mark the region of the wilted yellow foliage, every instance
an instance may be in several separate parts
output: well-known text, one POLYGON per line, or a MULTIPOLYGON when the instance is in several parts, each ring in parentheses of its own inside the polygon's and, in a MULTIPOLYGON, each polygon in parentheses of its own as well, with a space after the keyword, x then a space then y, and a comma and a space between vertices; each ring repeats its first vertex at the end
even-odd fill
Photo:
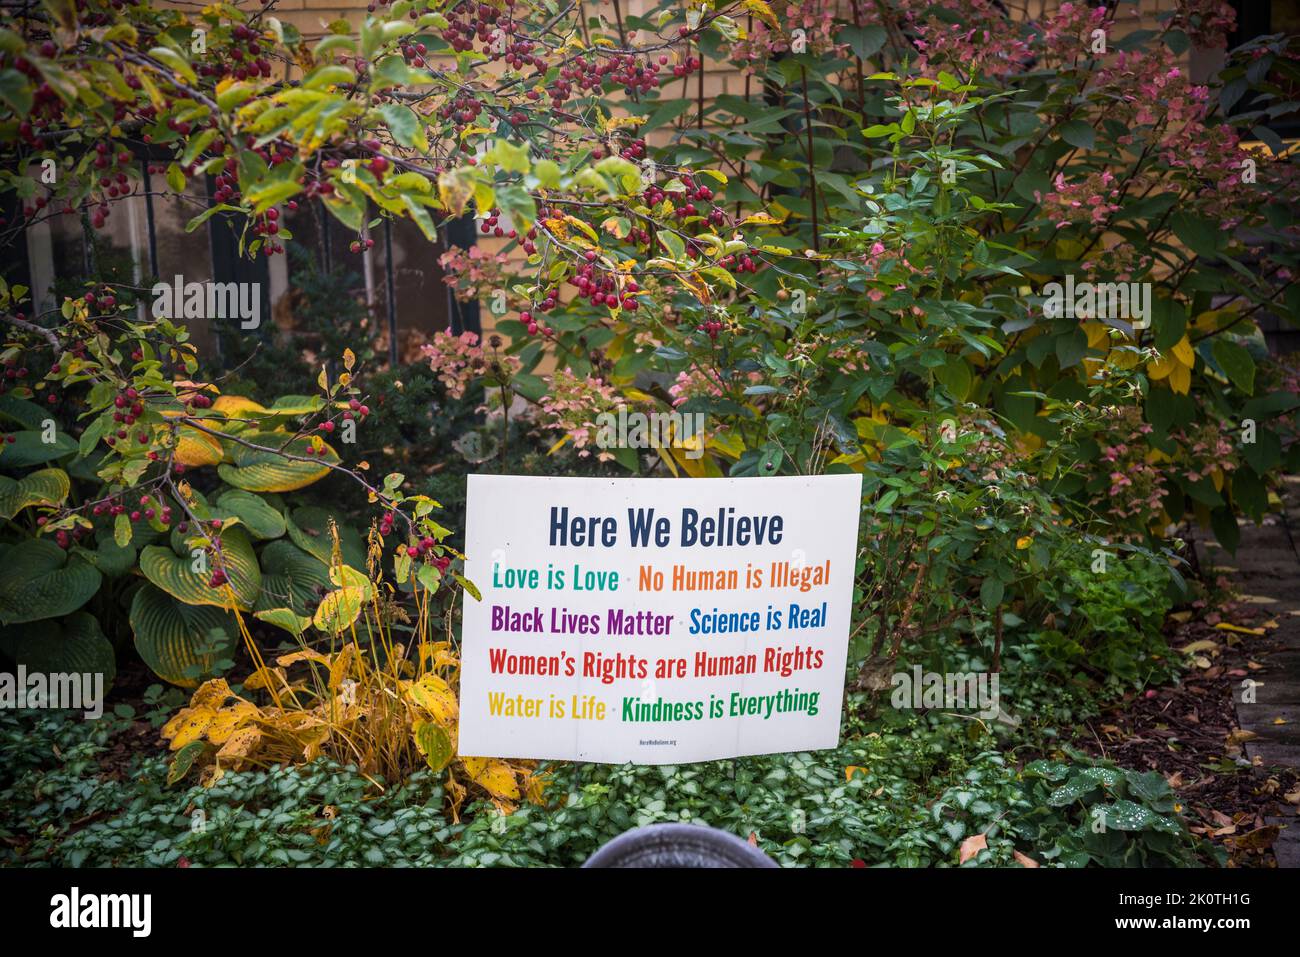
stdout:
POLYGON ((414 623, 417 640, 411 647, 392 641, 387 618, 380 613, 379 597, 385 590, 379 577, 366 583, 367 602, 341 645, 328 652, 306 644, 265 664, 246 630, 245 638, 256 666, 237 695, 224 678, 207 681, 194 692, 190 703, 166 724, 161 733, 178 755, 172 771, 178 777, 199 768, 203 784, 212 785, 228 770, 306 763, 323 756, 355 767, 376 783, 401 779, 421 767, 446 772, 452 815, 475 789, 509 813, 523 798, 541 804, 547 779, 533 773, 534 762, 511 762, 494 758, 456 758, 459 659, 449 642, 432 640, 427 592, 414 623))

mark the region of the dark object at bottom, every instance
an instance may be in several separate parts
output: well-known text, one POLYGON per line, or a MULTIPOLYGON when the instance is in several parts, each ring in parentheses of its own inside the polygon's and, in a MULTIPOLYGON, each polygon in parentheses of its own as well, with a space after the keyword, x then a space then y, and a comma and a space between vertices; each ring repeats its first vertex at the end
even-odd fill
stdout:
POLYGON ((607 843, 586 861, 583 868, 776 868, 776 863, 759 849, 732 834, 706 826, 682 824, 658 824, 628 831, 607 843))

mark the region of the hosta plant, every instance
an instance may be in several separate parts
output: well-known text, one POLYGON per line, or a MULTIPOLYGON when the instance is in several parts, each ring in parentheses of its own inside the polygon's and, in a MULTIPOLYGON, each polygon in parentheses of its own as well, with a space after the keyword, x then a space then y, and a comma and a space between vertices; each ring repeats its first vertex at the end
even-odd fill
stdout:
MULTIPOLYGON (((199 768, 201 782, 214 785, 227 771, 310 763, 323 756, 354 767, 371 781, 403 779, 421 765, 446 774, 445 785, 454 815, 471 790, 509 812, 524 798, 541 804, 546 778, 535 773, 533 763, 513 763, 498 759, 457 756, 459 657, 449 637, 437 634, 435 590, 416 583, 413 621, 392 601, 393 585, 381 572, 384 544, 376 531, 371 536, 367 575, 333 558, 328 573, 340 586, 325 597, 310 629, 304 623, 297 649, 266 662, 245 632, 256 668, 235 691, 224 678, 208 680, 161 730, 175 754, 169 778, 176 781, 199 768)), ((335 548, 339 543, 337 532, 330 534, 335 548)))

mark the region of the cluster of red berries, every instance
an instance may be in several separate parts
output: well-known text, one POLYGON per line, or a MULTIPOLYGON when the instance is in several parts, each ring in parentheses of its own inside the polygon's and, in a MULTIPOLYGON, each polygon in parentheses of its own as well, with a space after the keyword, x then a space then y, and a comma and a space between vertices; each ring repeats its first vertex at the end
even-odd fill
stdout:
POLYGON ((424 57, 427 52, 427 48, 425 44, 421 42, 413 44, 402 43, 401 50, 403 56, 413 67, 420 68, 425 66, 425 62, 424 57))
POLYGON ((292 143, 283 139, 274 140, 260 147, 256 147, 256 139, 251 135, 245 138, 245 147, 257 155, 271 166, 281 165, 294 159, 297 155, 297 147, 292 143))
MULTIPOLYGON (((520 321, 526 326, 527 330, 530 335, 536 335, 540 333, 546 336, 554 336, 554 329, 547 324, 539 323, 531 311, 525 310, 520 312, 520 321)), ((550 308, 554 308, 554 300, 548 299, 543 302, 551 302, 550 308)))
POLYGON ((746 253, 738 257, 732 253, 719 260, 719 265, 737 273, 757 273, 758 269, 757 264, 750 254, 746 253))
MULTIPOLYGON (((492 209, 487 217, 480 226, 480 231, 485 235, 490 234, 498 238, 504 237, 515 240, 518 236, 518 232, 513 228, 507 231, 500 225, 499 220, 501 209, 492 209)), ((535 237, 535 231, 530 230, 530 235, 535 237)))
POLYGON ((263 216, 254 218, 254 233, 264 237, 263 249, 266 255, 271 255, 284 252, 284 246, 273 238, 279 233, 280 227, 279 223, 280 211, 273 207, 266 210, 263 216))
MULTIPOLYGON (((457 130, 461 130, 473 124, 484 109, 484 104, 471 94, 467 93, 461 93, 449 102, 440 107, 437 115, 444 120, 453 120, 457 130)), ((471 152, 472 150, 468 143, 461 143, 462 152, 471 152)))
MULTIPOLYGON (((546 64, 543 59, 532 54, 537 44, 529 40, 515 37, 505 48, 502 58, 507 65, 517 70, 521 70, 530 65, 543 72, 546 68, 546 64)), ((512 24, 508 21, 503 21, 497 26, 503 36, 510 35, 512 24)))
POLYGON ((697 331, 705 332, 712 340, 716 341, 724 325, 719 321, 713 320, 709 320, 700 323, 697 327, 697 331))
MULTIPOLYGON (((449 11, 449 22, 442 34, 443 39, 457 52, 467 52, 473 50, 475 38, 484 45, 492 43, 494 30, 500 20, 503 32, 507 30, 509 19, 502 21, 502 12, 486 2, 459 4, 455 10, 449 11)), ((538 66, 539 70, 544 68, 544 64, 538 66)))
MULTIPOLYGON (((29 370, 27 367, 18 365, 18 360, 12 358, 4 360, 4 372, 3 379, 19 384, 16 380, 25 380, 29 374, 29 370)), ((17 313, 15 317, 20 321, 24 320, 24 313, 17 313)))
MULTIPOLYGON (((43 130, 50 122, 58 123, 62 113, 62 101, 50 84, 42 80, 40 71, 30 60, 23 56, 12 57, 0 54, 0 68, 16 70, 36 84, 31 108, 27 114, 27 118, 20 122, 18 129, 19 136, 30 145, 37 145, 37 130, 43 130)), ((46 40, 41 46, 42 54, 51 57, 58 53, 54 42, 46 40)))
POLYGON ((436 545, 435 540, 431 537, 425 536, 419 542, 411 544, 406 547, 406 552, 409 557, 414 558, 418 557, 423 554, 428 554, 436 545))
MULTIPOLYGON (((113 420, 121 426, 114 435, 118 439, 126 439, 128 435, 127 429, 137 421, 144 411, 144 405, 136 389, 128 388, 122 393, 114 397, 114 405, 113 420)), ((113 435, 108 438, 109 445, 113 444, 113 435)))
MULTIPOLYGON (((642 159, 647 155, 648 147, 645 139, 634 139, 619 150, 619 155, 623 158, 632 161, 636 161, 642 159)), ((598 159, 605 157, 605 150, 598 147, 593 152, 593 158, 598 159)))
POLYGON ((197 69, 198 75, 219 78, 229 76, 240 81, 257 77, 269 78, 271 74, 271 63, 263 57, 258 33, 243 24, 235 24, 231 31, 232 41, 230 46, 220 51, 213 50, 211 54, 215 62, 200 64, 197 69))
POLYGON ((601 271, 597 271, 594 261, 597 257, 595 250, 588 250, 585 254, 588 263, 581 267, 570 282, 577 289, 579 294, 587 299, 594 305, 607 307, 611 309, 620 308, 636 312, 639 304, 634 297, 639 290, 639 285, 633 280, 626 281, 620 293, 614 275, 601 271))

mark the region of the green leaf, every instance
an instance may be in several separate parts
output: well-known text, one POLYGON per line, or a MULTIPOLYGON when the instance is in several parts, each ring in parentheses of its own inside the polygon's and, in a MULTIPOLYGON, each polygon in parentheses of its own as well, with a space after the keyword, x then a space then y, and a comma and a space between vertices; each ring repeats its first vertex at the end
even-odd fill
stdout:
POLYGON ((1070 145, 1078 149, 1091 150, 1095 145, 1095 131, 1091 125, 1081 120, 1070 120, 1060 125, 1057 130, 1062 139, 1070 145))
POLYGON ((418 723, 415 732, 415 740, 419 751, 424 757, 429 768, 436 772, 443 770, 450 762, 454 756, 454 748, 447 731, 435 722, 426 720, 418 723))
POLYGON ((0 624, 16 624, 67 615, 84 605, 99 589, 102 579, 100 572, 79 557, 70 558, 58 545, 46 539, 30 539, 18 543, 7 550, 0 566, 0 624))
POLYGON ((312 441, 304 436, 286 444, 287 433, 240 433, 239 438, 270 451, 261 451, 236 442, 230 442, 230 452, 233 462, 220 464, 217 471, 223 480, 237 488, 253 492, 284 492, 297 490, 314 483, 328 474, 329 470, 325 463, 337 464, 340 460, 336 452, 326 443, 324 456, 308 456, 307 452, 312 446, 312 441), (282 447, 285 452, 301 458, 297 459, 286 458, 278 452, 282 447))
POLYGON ((0 467, 7 469, 16 469, 41 464, 76 453, 79 449, 78 442, 64 432, 56 432, 52 443, 43 442, 43 432, 36 430, 24 430, 9 434, 15 441, 0 443, 0 467))
POLYGON ((867 26, 845 26, 840 29, 837 36, 837 41, 847 43, 855 55, 864 60, 869 59, 881 50, 887 38, 887 33, 884 27, 875 25, 867 26))
MULTIPOLYGON (((292 542, 326 566, 331 565, 332 543, 330 532, 330 512, 314 505, 296 508, 287 518, 287 529, 292 542)), ((360 533, 350 525, 338 524, 337 528, 340 542, 340 553, 344 563, 354 568, 364 568, 366 564, 366 547, 360 533)))
POLYGON ((114 523, 114 541, 119 547, 124 548, 130 544, 132 538, 133 530, 131 521, 127 514, 123 513, 119 513, 115 518, 114 523))
POLYGON ((168 769, 166 780, 168 786, 174 785, 185 777, 192 768, 197 759, 210 745, 202 740, 196 740, 188 743, 177 752, 168 769))
POLYGON ((255 612, 253 617, 283 629, 296 636, 303 634, 312 624, 312 618, 299 615, 289 608, 275 608, 255 612))
POLYGON ((6 69, 0 72, 0 99, 10 107, 14 114, 23 118, 29 114, 33 103, 33 89, 26 76, 14 69, 6 69))
MULTIPOLYGON (((96 619, 87 613, 79 612, 62 619, 48 619, 0 629, 0 650, 30 671, 48 674, 103 674, 105 692, 116 675, 114 648, 102 632, 96 619)), ((88 693, 93 693, 93 689, 84 689, 88 693)))
POLYGON ((981 601, 985 608, 992 611, 1001 605, 1004 595, 1005 587, 1002 581, 994 577, 990 576, 984 579, 981 585, 980 592, 981 601))
POLYGON ((197 79, 195 72, 187 60, 174 50, 165 46, 156 46, 148 51, 149 55, 170 68, 190 83, 195 83, 197 79))
POLYGON ((1170 218, 1170 224, 1177 239, 1199 256, 1211 258, 1216 256, 1221 233, 1218 225, 1206 219, 1184 212, 1176 212, 1170 218))
POLYGON ((320 598, 333 587, 326 564, 288 540, 280 539, 270 543, 262 550, 260 558, 263 575, 262 588, 255 611, 269 611, 286 607, 298 616, 306 616, 314 609, 320 598))
POLYGON ((421 120, 415 112, 403 104, 385 104, 378 109, 395 140, 402 146, 427 149, 428 143, 421 120))
POLYGON ((218 517, 234 516, 238 518, 245 528, 256 538, 265 540, 279 538, 286 533, 286 523, 281 513, 266 503, 259 495, 240 489, 230 489, 222 493, 217 500, 218 517))
MULTIPOLYGON (((229 598, 226 586, 212 587, 209 582, 219 563, 214 553, 197 558, 192 555, 178 556, 172 548, 154 545, 144 548, 140 555, 140 569, 147 579, 157 587, 186 604, 224 606, 229 598)), ((247 533, 239 525, 222 531, 220 541, 222 563, 240 610, 250 610, 257 599, 261 585, 261 571, 247 533)))
POLYGON ((48 417, 48 412, 32 401, 21 399, 7 393, 0 395, 0 418, 11 420, 16 422, 28 430, 39 430, 42 426, 43 421, 48 417))
POLYGON ((211 673, 217 662, 232 655, 239 633, 238 626, 233 614, 211 606, 199 606, 182 603, 154 586, 146 584, 137 591, 131 605, 129 620, 134 633, 134 644, 145 663, 163 680, 185 687, 196 687, 199 681, 185 672, 195 667, 204 675, 211 673))
POLYGON ((1249 395, 1253 394, 1256 368, 1253 358, 1245 348, 1221 336, 1215 339, 1212 350, 1213 357, 1229 380, 1238 388, 1249 395))
POLYGON ((19 481, 0 475, 0 518, 11 519, 24 509, 35 506, 53 506, 61 504, 67 497, 70 491, 70 481, 66 472, 56 467, 33 472, 19 481))

